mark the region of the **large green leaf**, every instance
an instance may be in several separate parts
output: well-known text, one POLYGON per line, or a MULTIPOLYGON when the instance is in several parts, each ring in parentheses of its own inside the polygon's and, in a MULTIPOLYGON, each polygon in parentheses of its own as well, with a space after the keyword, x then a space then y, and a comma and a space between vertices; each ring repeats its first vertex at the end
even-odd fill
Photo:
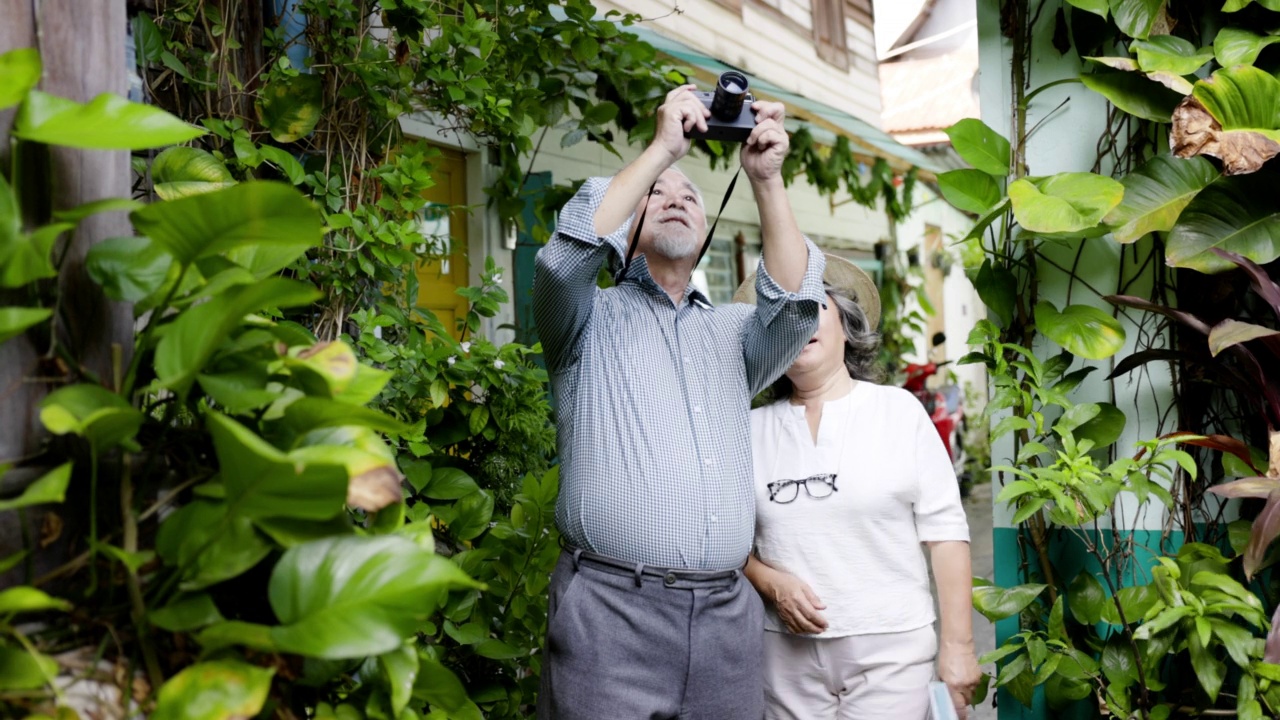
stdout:
POLYGON ((414 696, 428 702, 434 708, 444 711, 450 720, 483 720, 483 714, 469 697, 464 687, 453 671, 432 657, 422 656, 420 671, 414 687, 414 696))
POLYGON ((1208 696, 1211 702, 1215 702, 1226 675, 1226 665, 1216 657, 1211 648, 1203 641, 1198 633, 1189 633, 1187 640, 1192 667, 1195 672, 1196 681, 1208 696))
POLYGON ((968 118, 956 123, 945 131, 950 139, 953 147, 960 156, 974 168, 996 177, 1003 177, 1008 174, 1011 148, 1008 141, 978 119, 968 118))
POLYGON ((409 641, 394 650, 379 656, 379 664, 386 676, 390 690, 393 713, 397 716, 407 705, 411 698, 420 667, 415 641, 409 641))
POLYGON ((477 483, 465 472, 458 468, 446 467, 438 467, 432 473, 431 482, 422 492, 425 497, 442 500, 450 500, 459 499, 467 496, 479 489, 477 483))
POLYGON ((1039 234, 1063 236, 1085 234, 1096 228, 1103 217, 1121 202, 1125 189, 1119 182, 1097 174, 1073 172, 1038 178, 1025 178, 1017 180, 1009 186, 1009 194, 1016 219, 1025 230, 1039 234))
POLYGON ((33 48, 21 48, 0 54, 0 111, 19 103, 40 79, 42 68, 39 51, 33 48))
POLYGON ((148 612, 148 618, 151 624, 171 632, 190 632, 211 624, 223 621, 223 617, 211 597, 208 593, 195 593, 182 596, 164 607, 148 612))
POLYGON ((339 401, 318 397, 304 397, 288 405, 284 412, 283 422, 293 433, 302 434, 319 429, 355 425, 369 428, 382 432, 396 434, 407 432, 407 426, 389 415, 369 408, 357 407, 339 401))
MULTIPOLYGON (((1131 625, 1141 621, 1146 614, 1160 599, 1157 590, 1151 585, 1121 588, 1116 595, 1124 614, 1123 620, 1131 625)), ((1122 624, 1120 613, 1116 608, 1114 601, 1108 601, 1102 607, 1102 619, 1110 624, 1117 625, 1122 624)))
POLYGON ((1211 353, 1215 357, 1224 350, 1238 344, 1261 338, 1280 335, 1280 331, 1275 329, 1235 320, 1227 319, 1216 325, 1212 328, 1208 340, 1211 353))
POLYGON ((0 591, 0 615, 25 612, 32 612, 50 610, 68 611, 72 607, 70 603, 64 600, 55 598, 36 588, 28 586, 17 586, 0 591))
POLYGON ((392 535, 373 537, 346 537, 325 539, 290 548, 278 562, 269 582, 269 600, 282 625, 270 631, 277 646, 289 652, 329 659, 356 658, 390 652, 400 647, 434 609, 435 599, 451 589, 477 586, 450 560, 426 552, 408 538, 392 535))
POLYGON ((1093 441, 1095 448, 1102 448, 1110 446, 1118 440, 1126 425, 1126 417, 1121 409, 1110 403, 1102 402, 1096 404, 1100 411, 1093 417, 1082 424, 1072 432, 1076 440, 1087 439, 1093 441))
POLYGON ((1139 39, 1145 39, 1150 35, 1157 20, 1163 12, 1166 0, 1109 0, 1109 5, 1115 23, 1123 32, 1131 37, 1139 39))
POLYGON ((262 252, 269 250, 283 252, 287 259, 278 269, 321 242, 321 218, 315 207, 293 187, 279 182, 246 182, 217 191, 149 205, 131 215, 136 228, 162 246, 180 263, 186 265, 200 258, 216 255, 247 246, 262 252))
POLYGON ((1098 15, 1104 19, 1108 16, 1109 8, 1108 0, 1066 0, 1068 4, 1076 8, 1098 15))
POLYGON ((156 194, 166 201, 219 190, 237 184, 226 166, 209 152, 191 147, 180 146, 166 149, 157 156, 151 166, 152 180, 156 194))
POLYGON ((226 488, 227 501, 234 512, 252 518, 284 517, 309 520, 326 520, 342 512, 347 493, 347 471, 343 466, 329 462, 311 462, 285 454, 239 423, 219 413, 210 411, 208 415, 208 426, 219 462, 221 477, 226 488))
POLYGON ((1122 202, 1103 219, 1112 228, 1113 238, 1122 243, 1133 242, 1151 232, 1166 232, 1173 228, 1182 211, 1198 193, 1220 175, 1210 162, 1199 156, 1185 160, 1166 155, 1160 155, 1153 158, 1142 167, 1123 178, 1124 194, 1122 202))
POLYGON ((1198 48, 1188 40, 1172 35, 1155 35, 1146 40, 1137 40, 1132 43, 1131 50, 1136 51, 1138 63, 1142 70, 1148 72, 1166 72, 1181 76, 1193 74, 1215 56, 1212 48, 1198 48))
POLYGON ((1168 123, 1176 106, 1183 96, 1143 75, 1126 72, 1098 73, 1081 75, 1080 80, 1088 88, 1102 95, 1117 108, 1137 117, 1157 122, 1168 123))
POLYGON ((186 123, 158 107, 133 102, 112 93, 100 94, 87 104, 84 104, 32 89, 18 112, 12 134, 22 139, 53 145, 89 149, 120 150, 137 150, 155 148, 185 142, 205 134, 204 130, 186 123))
POLYGON ((1003 326, 1008 327, 1011 322, 1016 304, 1017 284, 1016 276, 1001 265, 994 265, 989 258, 985 258, 974 281, 974 286, 986 307, 997 316, 1003 326))
POLYGON ((29 235, 22 230, 22 218, 17 198, 4 176, 0 173, 0 287, 20 287, 38 279, 52 277, 57 274, 50 259, 50 250, 60 234, 73 227, 73 223, 61 222, 46 226, 29 235))
POLYGON ((1059 311, 1049 301, 1042 301, 1036 305, 1034 313, 1036 326, 1046 337, 1077 356, 1092 360, 1101 360, 1111 357, 1123 346, 1126 336, 1124 329, 1116 319, 1100 309, 1085 305, 1071 305, 1059 311))
POLYGON ((286 78, 278 78, 262 89, 257 107, 260 120, 269 131, 273 139, 279 142, 292 142, 310 134, 315 127, 320 117, 323 99, 323 79, 318 75, 305 74, 286 78))
POLYGON ((155 709, 150 716, 152 720, 233 720, 237 718, 252 718, 260 712, 268 695, 274 670, 251 665, 241 661, 228 659, 205 662, 189 666, 167 681, 159 690, 155 709))
POLYGON ((1110 602, 1102 585, 1092 573, 1087 570, 1081 570, 1068 588, 1068 604, 1072 614, 1079 623, 1086 625, 1097 624, 1101 618, 1104 604, 1110 602))
POLYGON ((240 326, 245 316, 265 308, 293 307, 309 303, 319 298, 319 293, 309 284, 282 278, 272 278, 255 285, 242 285, 231 288, 209 301, 184 311, 166 330, 156 349, 155 364, 158 380, 162 385, 185 393, 197 375, 204 371, 206 364, 235 328, 240 326))
POLYGON ((86 269, 92 279, 101 285, 105 294, 112 299, 127 302, 136 302, 149 296, 164 284, 173 263, 173 257, 148 237, 135 237, 108 238, 90 248, 85 261, 86 269))
POLYGON ((53 469, 29 485, 19 497, 7 500, 0 500, 0 512, 36 505, 50 503, 62 503, 65 499, 65 493, 71 476, 72 462, 67 462, 53 469))
POLYGON ((1213 49, 1217 60, 1222 67, 1229 68, 1238 65, 1252 65, 1265 47, 1280 41, 1280 35, 1259 35, 1247 30, 1228 27, 1220 30, 1215 37, 1213 49))
POLYGON ((24 332, 29 328, 46 320, 52 315, 52 310, 47 308, 13 307, 0 307, 0 344, 24 332))
POLYGON ((1235 269, 1235 264, 1211 252, 1211 248, 1219 248, 1242 255, 1259 264, 1265 265, 1280 256, 1280 214, 1270 182, 1255 178, 1229 177, 1216 180, 1199 193, 1184 210, 1167 238, 1166 261, 1170 266, 1191 268, 1206 273, 1215 273, 1235 269))
POLYGON ((973 607, 990 621, 995 622, 1013 616, 1020 612, 1039 596, 1047 586, 1040 584, 1026 584, 1007 589, 993 586, 974 587, 973 592, 973 607))
POLYGON ((472 540, 488 529, 494 508, 494 498, 491 494, 483 490, 479 490, 461 499, 454 505, 455 517, 449 524, 449 531, 456 538, 460 540, 472 540))
POLYGON ((945 199, 956 208, 978 214, 986 213, 999 202, 1001 195, 999 187, 993 176, 980 170, 970 169, 960 169, 943 173, 938 176, 939 187, 945 199))
POLYGON ((184 506, 164 520, 157 535, 156 550, 168 565, 179 569, 182 576, 182 589, 195 590, 238 576, 256 565, 272 551, 272 546, 254 527, 250 519, 241 515, 230 513, 226 503, 203 500, 196 500, 184 506))
POLYGON ((41 654, 32 654, 22 648, 0 643, 0 690, 32 690, 43 686, 58 673, 58 664, 53 659, 41 654))
POLYGON ((119 395, 98 385, 84 383, 63 387, 47 396, 40 402, 40 418, 45 427, 54 434, 61 435, 71 433, 85 438, 99 453, 120 444, 128 446, 144 421, 144 415, 119 395))

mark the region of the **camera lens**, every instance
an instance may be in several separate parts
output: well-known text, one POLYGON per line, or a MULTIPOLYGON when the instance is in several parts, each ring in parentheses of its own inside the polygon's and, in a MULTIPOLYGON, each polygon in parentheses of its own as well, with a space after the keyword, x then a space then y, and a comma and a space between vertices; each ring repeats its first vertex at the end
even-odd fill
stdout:
POLYGON ((725 122, 731 122, 737 119, 741 112, 748 89, 748 82, 745 75, 736 71, 728 71, 721 74, 718 80, 710 109, 713 116, 718 119, 725 122))

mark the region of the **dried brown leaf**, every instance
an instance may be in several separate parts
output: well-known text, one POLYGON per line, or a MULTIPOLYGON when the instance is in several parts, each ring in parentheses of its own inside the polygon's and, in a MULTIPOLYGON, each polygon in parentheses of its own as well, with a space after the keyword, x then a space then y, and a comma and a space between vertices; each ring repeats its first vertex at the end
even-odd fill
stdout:
POLYGON ((401 483, 402 475, 390 465, 380 465, 351 477, 348 486, 347 504, 369 512, 374 512, 402 500, 401 483))
POLYGON ((1224 131, 1220 123, 1192 96, 1188 96, 1175 109, 1172 116, 1171 142, 1174 155, 1184 159, 1203 154, 1220 159, 1223 163, 1225 175, 1237 175, 1257 172, 1266 161, 1280 153, 1280 144, 1260 133, 1246 130, 1224 131))

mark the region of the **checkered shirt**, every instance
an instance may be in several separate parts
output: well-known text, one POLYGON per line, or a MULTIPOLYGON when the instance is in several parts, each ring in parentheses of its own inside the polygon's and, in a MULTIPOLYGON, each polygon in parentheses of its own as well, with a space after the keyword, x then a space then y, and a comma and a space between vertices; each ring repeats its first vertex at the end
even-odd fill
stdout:
POLYGON ((692 284, 678 308, 650 275, 644 257, 638 255, 616 287, 600 290, 596 282, 600 265, 622 266, 631 220, 607 237, 596 237, 594 217, 611 180, 595 177, 585 183, 559 215, 558 230, 537 255, 532 307, 557 401, 560 486, 556 517, 561 533, 575 546, 623 560, 664 567, 715 570, 742 567, 753 543, 755 504, 748 415, 752 398, 787 369, 816 329, 819 302, 824 302, 822 253, 807 239, 808 264, 800 292, 785 292, 760 265, 757 278, 758 305, 734 304, 716 309, 692 284))

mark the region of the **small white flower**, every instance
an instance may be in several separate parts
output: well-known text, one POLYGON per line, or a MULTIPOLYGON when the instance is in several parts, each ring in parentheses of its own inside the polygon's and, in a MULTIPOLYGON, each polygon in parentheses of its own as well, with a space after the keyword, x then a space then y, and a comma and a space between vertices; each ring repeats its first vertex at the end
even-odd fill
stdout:
POLYGON ((469 353, 471 348, 471 342, 468 341, 461 343, 461 348, 464 353, 469 353))
POLYGON ((494 364, 495 369, 501 370, 505 365, 503 361, 499 359, 495 359, 494 364))
POLYGON ((501 273, 496 273, 498 274, 493 275, 492 282, 496 285, 502 283, 503 277, 501 273))
POLYGON ((457 358, 455 356, 451 356, 447 358, 447 364, 451 366, 455 364, 457 358))

